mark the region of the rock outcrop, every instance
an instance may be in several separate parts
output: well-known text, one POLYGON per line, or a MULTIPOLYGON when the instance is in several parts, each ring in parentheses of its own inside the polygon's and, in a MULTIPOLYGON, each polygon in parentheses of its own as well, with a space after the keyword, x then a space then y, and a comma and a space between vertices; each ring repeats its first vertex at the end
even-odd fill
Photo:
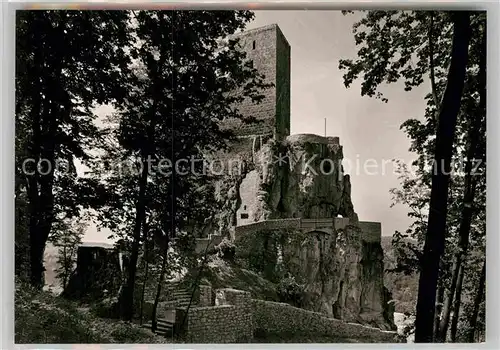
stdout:
MULTIPOLYGON (((231 222, 239 226, 262 220, 293 218, 315 219, 334 218, 340 216, 349 219, 349 225, 342 229, 334 229, 332 234, 316 231, 308 232, 288 230, 278 244, 265 244, 271 252, 266 252, 270 265, 282 260, 282 268, 304 286, 305 294, 304 307, 347 321, 368 324, 385 329, 394 329, 392 313, 389 303, 390 297, 383 284, 383 253, 380 243, 380 224, 359 222, 351 200, 351 185, 349 175, 343 173, 342 163, 343 155, 339 139, 307 134, 289 136, 285 141, 270 140, 253 151, 252 165, 230 186, 226 180, 228 207, 231 207, 231 222), (281 255, 270 259, 269 254, 281 255)), ((262 235, 255 235, 256 239, 262 239, 262 235)))
POLYGON ((251 257, 247 264, 267 276, 272 273, 272 269, 285 270, 304 286, 306 293, 305 307, 348 321, 368 323, 384 328, 393 328, 392 312, 387 302, 389 297, 383 285, 383 257, 380 242, 380 223, 359 222, 351 198, 351 185, 349 175, 345 174, 342 167, 343 153, 338 137, 325 137, 309 134, 289 135, 290 125, 290 46, 278 26, 273 25, 255 29, 239 34, 242 43, 241 47, 254 66, 273 87, 263 91, 264 99, 260 105, 247 100, 238 107, 244 120, 257 119, 253 125, 246 125, 231 118, 221 122, 221 128, 232 130, 238 137, 224 154, 216 157, 227 165, 232 162, 238 164, 240 171, 223 177, 216 192, 224 207, 218 221, 219 233, 230 235, 235 240, 242 239, 240 247, 236 246, 237 255, 251 257), (318 219, 334 221, 339 215, 350 222, 347 226, 320 231, 288 228, 284 230, 273 229, 265 231, 265 225, 261 225, 260 232, 252 232, 253 225, 244 230, 244 237, 235 234, 235 227, 268 220, 293 219, 318 219), (265 250, 265 254, 260 254, 259 250, 265 250))

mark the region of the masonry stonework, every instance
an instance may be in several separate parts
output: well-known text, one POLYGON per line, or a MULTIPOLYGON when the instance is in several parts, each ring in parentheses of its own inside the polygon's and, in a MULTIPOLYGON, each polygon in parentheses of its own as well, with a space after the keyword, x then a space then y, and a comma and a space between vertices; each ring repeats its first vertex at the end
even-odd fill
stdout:
POLYGON ((212 305, 212 289, 210 285, 200 285, 199 288, 199 305, 203 307, 212 305))
POLYGON ((234 36, 239 38, 241 48, 258 71, 265 76, 264 82, 273 86, 261 92, 265 97, 259 104, 247 99, 242 103, 238 107, 244 118, 255 118, 256 122, 247 124, 235 119, 227 120, 223 123, 223 127, 232 129, 239 136, 266 135, 278 139, 282 139, 290 133, 290 46, 277 24, 275 24, 246 31, 234 36))
POLYGON ((379 327, 386 330, 394 329, 393 312, 389 303, 391 298, 383 284, 383 257, 381 245, 381 224, 374 222, 360 222, 351 199, 351 177, 343 172, 343 148, 338 137, 309 134, 290 135, 290 46, 276 24, 250 30, 239 34, 241 46, 257 70, 266 76, 266 82, 274 84, 273 88, 265 90, 264 103, 256 104, 246 101, 239 106, 242 115, 258 119, 259 123, 245 126, 226 122, 223 126, 231 128, 240 136, 227 155, 244 160, 243 171, 236 176, 225 177, 216 191, 217 198, 222 198, 224 205, 219 223, 219 233, 230 236, 237 246, 236 257, 244 260, 255 239, 259 240, 255 246, 260 246, 264 234, 274 231, 289 238, 289 242, 277 242, 278 249, 268 253, 279 256, 282 266, 298 283, 306 286, 303 308, 346 322, 358 322, 379 327))
POLYGON ((377 328, 364 326, 357 324, 345 322, 337 319, 327 317, 323 314, 294 307, 288 304, 252 299, 254 326, 256 330, 261 330, 267 332, 280 334, 298 334, 314 336, 330 336, 337 337, 341 339, 351 339, 364 340, 371 342, 396 343, 401 341, 396 332, 390 331, 383 331, 377 328))
POLYGON ((381 223, 377 222, 373 222, 361 221, 359 223, 359 227, 360 227, 363 239, 366 242, 381 242, 381 223))
POLYGON ((215 306, 211 306, 188 308, 186 321, 182 320, 186 313, 186 309, 176 309, 176 321, 177 333, 183 336, 186 341, 192 343, 233 343, 250 342, 253 337, 253 319, 251 297, 249 292, 227 288, 216 290, 217 297, 215 306))
POLYGON ((382 330, 327 317, 323 314, 294 307, 288 304, 252 299, 249 292, 228 288, 216 290, 216 305, 190 308, 187 312, 187 319, 183 319, 187 309, 176 309, 176 333, 182 336, 187 343, 232 343, 251 342, 255 333, 264 331, 279 334, 300 334, 312 336, 322 335, 348 339, 366 340, 368 342, 378 342, 393 343, 401 341, 396 332, 382 330))

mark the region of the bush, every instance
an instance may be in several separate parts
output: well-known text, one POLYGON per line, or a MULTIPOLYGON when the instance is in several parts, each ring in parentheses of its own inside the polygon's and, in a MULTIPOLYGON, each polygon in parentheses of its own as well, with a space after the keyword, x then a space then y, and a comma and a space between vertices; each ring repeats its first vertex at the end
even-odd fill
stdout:
POLYGON ((217 252, 218 255, 223 259, 229 261, 234 261, 236 251, 236 247, 235 244, 226 238, 224 238, 215 248, 217 252))
POLYGON ((15 313, 15 343, 99 343, 106 342, 106 338, 95 332, 84 317, 80 314, 74 305, 64 299, 55 297, 44 292, 39 293, 28 287, 22 287, 16 288, 15 313))
POLYGON ((278 282, 279 278, 276 274, 276 266, 278 263, 278 248, 282 239, 282 233, 271 230, 262 230, 252 234, 244 235, 238 239, 236 253, 236 257, 240 265, 246 269, 251 270, 260 274, 265 278, 275 283, 278 282))
MULTIPOLYGON (((141 329, 138 325, 132 323, 97 317, 86 308, 73 302, 69 301, 46 292, 39 292, 26 285, 16 282, 15 311, 15 343, 32 344, 43 343, 47 344, 76 343, 165 343, 166 339, 158 336, 145 329, 141 329)), ((104 303, 100 306, 106 309, 104 305, 110 306, 114 303, 104 303)))
POLYGON ((304 287, 296 282, 295 277, 286 277, 280 281, 277 288, 278 292, 278 296, 281 302, 287 303, 297 307, 301 307, 304 299, 304 287))
POLYGON ((95 316, 103 318, 117 319, 120 317, 120 313, 118 301, 118 298, 107 298, 100 301, 94 304, 90 309, 90 310, 95 316))

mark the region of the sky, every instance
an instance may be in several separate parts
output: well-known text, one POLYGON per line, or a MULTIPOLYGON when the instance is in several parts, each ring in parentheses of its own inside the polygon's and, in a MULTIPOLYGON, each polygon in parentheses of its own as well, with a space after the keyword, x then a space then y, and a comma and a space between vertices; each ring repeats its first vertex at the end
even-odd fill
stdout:
MULTIPOLYGON (((400 124, 410 118, 421 118, 425 109, 424 97, 431 87, 425 83, 411 92, 405 92, 402 83, 391 84, 382 90, 389 100, 388 104, 370 97, 360 97, 360 82, 355 82, 350 88, 346 88, 343 83, 342 73, 338 68, 339 59, 355 58, 357 52, 352 32, 352 24, 361 17, 360 13, 345 16, 339 11, 256 11, 254 21, 248 25, 248 29, 277 23, 291 47, 291 134, 305 133, 324 134, 326 117, 326 135, 331 136, 338 136, 343 147, 345 172, 350 174, 352 187, 352 202, 360 220, 382 222, 382 236, 391 236, 395 230, 405 231, 411 222, 407 216, 407 208, 401 205, 390 208, 392 202, 389 190, 400 185, 389 160, 399 159, 409 163, 416 156, 408 151, 410 143, 403 131, 399 129, 400 124), (378 164, 378 168, 369 168, 367 172, 362 167, 367 161, 378 164), (385 162, 385 172, 382 166, 385 162)), ((83 240, 95 242, 110 242, 107 238, 109 231, 100 232, 92 224, 83 240)), ((100 113, 110 112, 105 107, 100 113)))

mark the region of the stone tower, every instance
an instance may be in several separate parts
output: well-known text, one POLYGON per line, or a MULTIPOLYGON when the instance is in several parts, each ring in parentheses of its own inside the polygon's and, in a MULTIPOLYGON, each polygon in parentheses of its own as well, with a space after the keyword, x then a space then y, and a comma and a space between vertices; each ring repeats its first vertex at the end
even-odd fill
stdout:
POLYGON ((238 108, 244 117, 256 118, 256 121, 250 124, 243 123, 239 120, 228 120, 224 122, 224 126, 232 129, 238 136, 252 138, 259 136, 267 138, 272 137, 280 140, 286 138, 290 132, 290 46, 277 24, 273 24, 246 31, 236 35, 240 40, 241 49, 245 51, 248 59, 252 61, 254 66, 261 74, 265 75, 265 82, 273 84, 273 87, 267 89, 262 92, 265 97, 260 103, 256 104, 249 100, 243 102, 238 108))

